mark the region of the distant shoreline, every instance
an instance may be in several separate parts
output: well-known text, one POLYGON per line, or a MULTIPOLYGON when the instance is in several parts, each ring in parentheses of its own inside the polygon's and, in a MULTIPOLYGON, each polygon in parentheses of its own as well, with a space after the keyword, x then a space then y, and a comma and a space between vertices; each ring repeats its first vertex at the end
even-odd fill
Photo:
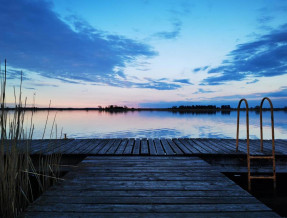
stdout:
MULTIPOLYGON (((215 112, 220 111, 224 112, 237 111, 237 108, 221 109, 222 108, 204 109, 183 109, 175 108, 177 109, 171 108, 121 108, 117 109, 105 108, 39 108, 35 107, 11 108, 7 107, 3 110, 13 110, 20 109, 26 111, 48 111, 46 110, 55 111, 101 111, 106 112, 104 111, 111 112, 115 112, 136 111, 160 111, 181 112, 215 112)), ((286 106, 285 108, 275 108, 272 110, 277 111, 287 111, 287 110, 286 106)), ((258 111, 259 113, 260 109, 258 108, 249 108, 249 111, 258 111)), ((264 108, 261 110, 266 111, 270 111, 270 108, 264 108)), ((245 111, 245 108, 240 108, 240 111, 245 111)))

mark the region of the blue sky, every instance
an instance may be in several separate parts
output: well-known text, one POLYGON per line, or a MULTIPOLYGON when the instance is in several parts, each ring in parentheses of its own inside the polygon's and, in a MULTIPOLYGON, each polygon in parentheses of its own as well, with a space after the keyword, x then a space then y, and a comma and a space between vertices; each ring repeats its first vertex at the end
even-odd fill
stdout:
POLYGON ((114 104, 135 107, 170 107, 174 105, 209 104, 231 104, 235 107, 242 96, 249 99, 252 105, 257 105, 262 97, 269 96, 277 107, 286 106, 287 92, 287 0, 254 0, 250 1, 236 0, 201 0, 86 0, 0 0, 0 24, 1 28, 0 41, 0 56, 1 64, 6 57, 8 61, 9 94, 8 101, 13 102, 13 86, 19 86, 19 72, 23 70, 23 94, 28 97, 28 103, 32 101, 35 92, 37 106, 47 106, 51 99, 53 107, 93 107, 114 104))

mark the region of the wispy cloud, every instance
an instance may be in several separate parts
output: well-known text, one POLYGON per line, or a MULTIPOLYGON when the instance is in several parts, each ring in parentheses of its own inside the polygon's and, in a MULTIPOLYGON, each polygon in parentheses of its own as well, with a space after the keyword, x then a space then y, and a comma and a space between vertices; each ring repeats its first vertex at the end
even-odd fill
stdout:
MULTIPOLYGON (((172 82, 156 81, 141 83, 133 82, 128 80, 123 70, 128 64, 133 62, 139 58, 143 59, 155 57, 157 54, 150 45, 119 35, 112 35, 93 27, 83 20, 75 16, 69 16, 64 22, 53 10, 53 5, 48 1, 2 0, 0 6, 0 24, 1 28, 0 41, 0 45, 1 55, 5 56, 13 67, 36 72, 45 77, 57 79, 69 83, 80 83, 85 82, 98 83, 122 87, 133 87, 161 89, 174 89, 182 87, 172 82)), ((175 30, 169 33, 161 33, 162 37, 171 38, 176 37, 180 31, 181 23, 176 21, 173 25, 175 30)))
POLYGON ((246 84, 253 84, 258 82, 260 80, 257 79, 255 79, 249 82, 246 82, 246 84))
POLYGON ((287 86, 283 86, 285 87, 280 87, 282 88, 278 91, 273 92, 269 93, 269 97, 283 97, 287 98, 287 86))
POLYGON ((271 77, 280 75, 287 74, 287 24, 280 26, 279 29, 271 31, 270 33, 262 36, 257 40, 247 43, 238 45, 236 49, 228 54, 229 59, 223 61, 219 67, 210 69, 208 72, 210 74, 219 74, 216 76, 212 76, 205 79, 202 84, 217 85, 225 83, 231 81, 238 81, 246 79, 248 77, 271 77))
POLYGON ((174 5, 173 6, 170 10, 171 14, 175 17, 178 17, 187 15, 191 13, 191 10, 194 6, 195 5, 190 2, 192 1, 186 0, 178 1, 180 0, 176 1, 181 3, 178 3, 180 4, 174 5))
POLYGON ((205 93, 203 94, 208 93, 212 93, 215 91, 205 90, 201 88, 199 88, 198 91, 193 93, 194 94, 200 94, 205 93))
POLYGON ((162 31, 154 34, 154 36, 165 39, 174 39, 178 37, 180 33, 182 24, 181 22, 177 20, 178 21, 173 21, 172 26, 173 26, 173 30, 171 31, 162 31))
POLYGON ((176 79, 174 80, 173 81, 173 82, 185 84, 192 85, 194 84, 190 82, 189 79, 176 79))
POLYGON ((239 94, 235 95, 229 95, 216 98, 219 100, 237 100, 237 103, 241 98, 245 98, 248 100, 252 100, 257 99, 259 105, 261 99, 265 97, 276 98, 281 98, 287 99, 287 86, 283 86, 278 90, 271 92, 265 93, 267 92, 256 92, 248 94, 244 94, 244 96, 239 94))
POLYGON ((148 78, 140 79, 134 76, 126 79, 117 80, 112 78, 108 78, 106 77, 104 81, 100 81, 96 83, 93 84, 96 85, 107 85, 125 88, 143 88, 147 89, 166 90, 173 90, 178 89, 182 87, 182 84, 179 84, 169 80, 165 78, 158 79, 148 78))
POLYGON ((37 86, 40 87, 44 86, 51 87, 60 87, 58 85, 47 83, 43 83, 45 82, 39 83, 40 82, 36 83, 32 83, 33 86, 37 86))
POLYGON ((261 24, 265 24, 264 25, 272 21, 273 19, 274 21, 274 17, 270 16, 269 16, 263 15, 265 16, 262 16, 256 20, 261 24))
POLYGON ((204 66, 202 67, 196 68, 192 70, 195 74, 196 73, 198 72, 207 70, 209 67, 210 66, 204 66))
MULTIPOLYGON (((140 106, 143 107, 155 107, 166 108, 174 106, 187 105, 215 105, 219 106, 229 104, 233 107, 237 107, 238 103, 241 98, 246 98, 248 101, 250 107, 252 106, 260 105, 261 99, 264 97, 270 97, 273 103, 274 107, 284 107, 286 106, 285 101, 282 101, 282 99, 287 99, 287 86, 283 86, 285 87, 282 87, 278 90, 273 92, 267 93, 252 93, 247 95, 245 94, 244 96, 240 95, 221 96, 209 98, 203 98, 199 100, 201 101, 191 99, 184 101, 176 101, 154 102, 149 102, 141 103, 140 106)), ((203 93, 207 91, 205 90, 199 89, 199 91, 203 91, 203 93)))
MULTIPOLYGON (((19 80, 21 79, 21 75, 22 77, 23 82, 24 80, 28 80, 29 79, 26 72, 20 70, 14 69, 12 69, 8 64, 7 68, 6 77, 9 81, 10 80, 16 79, 19 80)), ((3 75, 4 73, 3 66, 1 72, 3 75)))
POLYGON ((181 86, 181 85, 170 83, 162 82, 158 81, 154 81, 151 83, 133 83, 132 86, 138 88, 145 88, 161 90, 174 90, 182 87, 181 86))

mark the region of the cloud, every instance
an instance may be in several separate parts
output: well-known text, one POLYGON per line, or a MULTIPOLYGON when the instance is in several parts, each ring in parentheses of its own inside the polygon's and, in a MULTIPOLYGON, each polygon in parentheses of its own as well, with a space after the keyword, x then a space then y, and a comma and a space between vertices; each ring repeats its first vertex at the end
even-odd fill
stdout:
MULTIPOLYGON (((273 92, 265 93, 253 93, 246 95, 239 95, 221 96, 209 98, 203 98, 199 101, 190 99, 191 100, 182 101, 148 102, 141 103, 139 106, 141 107, 152 108, 169 108, 173 106, 188 105, 215 105, 220 107, 222 105, 230 105, 235 108, 237 108, 239 100, 245 97, 248 101, 249 107, 253 107, 259 105, 260 105, 261 99, 264 97, 270 97, 272 101, 275 108, 278 107, 286 107, 287 91, 287 86, 286 86, 279 88, 281 89, 273 92)), ((206 91, 202 90, 200 90, 204 92, 206 91)))
POLYGON ((165 31, 159 32, 154 34, 154 36, 164 39, 174 39, 178 37, 180 33, 182 24, 180 21, 175 21, 172 23, 173 29, 172 31, 165 31))
POLYGON ((278 90, 271 92, 267 92, 269 93, 263 92, 253 93, 241 95, 240 94, 234 95, 216 97, 211 100, 223 101, 234 100, 238 102, 240 99, 245 98, 249 101, 257 102, 257 104, 260 104, 261 99, 265 97, 273 98, 271 100, 278 103, 279 101, 281 105, 285 104, 286 106, 287 92, 287 86, 283 86, 278 90))
POLYGON ((255 79, 249 82, 246 82, 246 84, 253 84, 258 82, 260 80, 257 79, 255 79))
POLYGON ((157 81, 152 81, 154 82, 147 84, 149 83, 142 83, 132 84, 133 87, 140 88, 145 88, 161 90, 173 90, 177 89, 182 87, 181 86, 177 84, 163 82, 157 81))
POLYGON ((76 84, 83 84, 83 82, 78 80, 74 80, 76 79, 72 80, 68 78, 68 79, 63 78, 59 76, 58 75, 57 79, 65 83, 76 84))
POLYGON ((214 93, 214 91, 206 90, 205 90, 201 88, 199 88, 198 91, 193 93, 194 94, 198 94, 205 93, 203 94, 208 93, 214 93))
POLYGON ((196 73, 200 71, 204 71, 210 67, 208 66, 203 66, 205 67, 201 67, 193 69, 193 72, 196 73))
POLYGON ((191 1, 187 0, 183 0, 185 1, 182 1, 178 4, 177 5, 173 5, 173 8, 169 10, 174 17, 185 16, 191 13, 191 9, 195 6, 192 4, 191 5, 191 1))
POLYGON ((41 82, 37 82, 39 83, 32 83, 33 86, 37 86, 42 87, 42 86, 51 87, 60 87, 58 85, 47 83, 41 82))
POLYGON ((280 87, 282 88, 278 91, 276 91, 268 94, 270 95, 267 96, 272 97, 283 97, 287 98, 287 86, 283 86, 285 87, 280 87))
POLYGON ((230 81, 240 81, 245 79, 248 77, 270 77, 287 74, 287 24, 280 26, 279 29, 271 31, 270 33, 262 36, 255 41, 238 45, 237 48, 228 54, 229 59, 224 60, 221 65, 215 68, 209 69, 208 74, 217 74, 216 76, 212 76, 207 78, 203 80, 202 84, 212 85, 216 85, 223 84, 230 81))
MULTIPOLYGON (((27 80, 29 79, 27 75, 27 73, 23 72, 24 71, 9 68, 9 66, 6 67, 8 68, 7 71, 6 76, 7 80, 17 79, 20 80, 21 78, 21 74, 22 76, 22 80, 25 81, 23 80, 27 80)), ((1 72, 4 73, 4 70, 1 72)))
MULTIPOLYGON (((50 1, 6 0, 2 0, 0 6, 0 24, 1 28, 0 41, 0 45, 1 55, 7 58, 10 64, 15 68, 25 69, 31 71, 36 72, 45 77, 58 79, 64 82, 75 83, 85 82, 98 83, 123 87, 130 86, 146 87, 152 88, 151 84, 133 84, 127 80, 123 70, 116 69, 124 69, 128 63, 134 62, 138 58, 142 59, 155 57, 157 54, 149 45, 118 35, 107 34, 106 32, 95 28, 76 16, 70 16, 64 19, 60 18, 53 10, 53 6, 50 1)), ((180 87, 175 84, 167 84, 155 81, 153 84, 156 89, 161 89, 164 87, 180 87)), ((180 29, 180 23, 175 23, 176 30, 180 29)))
POLYGON ((177 79, 173 80, 173 82, 185 84, 193 85, 194 84, 190 82, 189 79, 177 79))
POLYGON ((261 24, 266 24, 272 21, 273 19, 274 21, 274 17, 268 16, 263 16, 257 19, 257 21, 261 24))
POLYGON ((105 78, 104 77, 105 81, 101 81, 96 83, 93 84, 95 85, 107 85, 125 88, 143 88, 161 90, 173 90, 181 88, 183 86, 168 80, 169 79, 164 78, 158 79, 148 78, 140 79, 136 77, 132 76, 134 77, 131 77, 132 82, 128 79, 122 80, 115 80, 111 78, 105 78))

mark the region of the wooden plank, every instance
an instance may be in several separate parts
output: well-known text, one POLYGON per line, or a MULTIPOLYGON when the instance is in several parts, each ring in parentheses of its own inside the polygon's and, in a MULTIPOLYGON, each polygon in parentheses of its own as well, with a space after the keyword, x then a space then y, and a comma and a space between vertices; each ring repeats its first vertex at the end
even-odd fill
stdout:
MULTIPOLYGON (((272 153, 272 144, 273 143, 269 144, 268 141, 264 142, 263 143, 263 153, 266 155, 271 155, 272 153)), ((261 144, 260 140, 250 140, 250 146, 254 147, 254 149, 255 147, 257 151, 261 152, 261 144)))
MULTIPOLYGON (((286 156, 286 146, 285 146, 279 142, 281 141, 279 140, 275 140, 275 154, 280 155, 285 154, 286 156)), ((264 140, 263 143, 263 150, 266 146, 269 147, 271 150, 272 148, 272 140, 264 140)), ((261 143, 260 140, 259 141, 258 139, 259 143, 261 143)))
MULTIPOLYGON (((275 151, 278 146, 280 148, 280 152, 285 155, 287 154, 287 140, 280 139, 276 139, 275 142, 275 151)), ((271 139, 269 143, 272 143, 271 139)))
MULTIPOLYGON (((275 140, 275 152, 278 151, 282 154, 280 155, 287 155, 287 141, 282 139, 277 139, 279 140, 275 140)), ((269 143, 272 144, 272 140, 271 139, 269 143)))
POLYGON ((144 137, 141 141, 141 147, 140 151, 141 155, 148 155, 149 153, 147 139, 145 138, 144 137))
POLYGON ((204 145, 201 141, 194 139, 192 139, 192 141, 201 147, 208 151, 208 153, 213 154, 219 153, 217 151, 217 149, 211 147, 206 144, 204 145))
POLYGON ((133 154, 138 155, 140 152, 140 139, 136 139, 135 142, 133 150, 133 154))
POLYGON ((91 139, 87 139, 86 141, 85 139, 85 144, 84 142, 82 146, 78 146, 73 152, 73 154, 83 154, 87 148, 88 149, 91 145, 91 143, 94 141, 91 139))
MULTIPOLYGON (((240 151, 246 154, 247 148, 247 142, 244 140, 239 140, 238 147, 238 151, 240 151)), ((226 139, 228 140, 220 140, 221 143, 225 143, 228 147, 228 145, 232 148, 233 145, 235 152, 236 150, 236 140, 232 140, 228 139, 230 140, 226 139)))
POLYGON ((68 154, 74 150, 74 148, 78 146, 78 145, 86 142, 86 140, 82 139, 75 139, 74 144, 73 144, 69 146, 65 146, 62 151, 67 154, 68 154))
POLYGON ((125 213, 121 212, 120 214, 115 212, 101 213, 87 212, 71 212, 67 211, 63 213, 64 212, 38 211, 28 212, 28 217, 39 217, 43 218, 58 217, 72 218, 85 217, 91 218, 98 217, 96 218, 115 217, 140 217, 151 218, 155 217, 162 218, 170 218, 179 217, 186 218, 184 217, 203 218, 201 217, 210 218, 218 217, 223 218, 238 217, 251 218, 258 217, 263 218, 267 218, 280 217, 273 212, 265 211, 259 211, 261 212, 253 211, 241 211, 231 212, 217 211, 213 213, 207 212, 208 213, 202 212, 183 213, 179 212, 172 213, 158 212, 155 213, 151 212, 145 212, 125 213))
POLYGON ((224 197, 235 198, 240 197, 244 197, 249 198, 250 196, 247 192, 242 189, 240 189, 235 192, 232 190, 208 190, 210 191, 202 190, 162 190, 164 189, 158 190, 144 190, 146 191, 140 190, 90 190, 89 192, 81 190, 80 191, 74 190, 59 190, 59 188, 53 187, 42 195, 44 198, 51 196, 57 196, 76 197, 74 196, 83 197, 113 197, 117 196, 122 197, 166 197, 166 198, 173 197, 219 197, 217 196, 224 197))
POLYGON ((148 143, 150 155, 156 155, 156 150, 155 145, 153 139, 148 139, 148 143))
MULTIPOLYGON (((108 159, 103 159, 97 160, 100 165, 113 164, 116 162, 121 161, 120 165, 116 165, 119 166, 124 166, 127 164, 133 163, 134 164, 141 164, 146 163, 147 160, 149 160, 155 162, 159 162, 163 163, 160 165, 163 166, 170 165, 170 163, 166 161, 168 159, 166 158, 160 158, 156 160, 153 159, 152 156, 147 156, 147 159, 140 158, 137 157, 139 156, 135 156, 136 158, 125 160, 127 159, 121 158, 120 158, 113 160, 113 157, 105 157, 108 159)), ((190 160, 186 159, 181 159, 183 160, 177 159, 171 159, 169 160, 173 160, 173 166, 177 164, 178 163, 182 166, 187 165, 189 164, 185 164, 190 162, 190 160)), ((197 160, 192 162, 194 163, 192 164, 197 164, 198 166, 205 167, 211 167, 210 165, 206 165, 203 160, 197 160)), ((88 166, 89 164, 95 162, 93 161, 95 160, 86 158, 85 160, 81 162, 81 166, 82 165, 88 166)))
POLYGON ((166 154, 169 155, 175 155, 176 154, 165 139, 160 139, 162 145, 164 149, 166 154))
POLYGON ((214 204, 215 200, 219 204, 227 204, 231 202, 234 204, 257 204, 258 200, 254 198, 248 197, 217 197, 219 196, 213 197, 175 197, 171 198, 161 197, 129 197, 131 196, 123 197, 100 197, 96 196, 92 197, 92 196, 88 197, 76 196, 67 198, 64 194, 61 196, 52 196, 42 201, 41 200, 41 204, 47 203, 46 204, 58 203, 71 204, 69 203, 76 204, 150 204, 187 204, 185 203, 192 204, 214 204))
MULTIPOLYGON (((247 144, 246 140, 244 140, 240 139, 238 144, 238 149, 239 151, 244 153, 245 155, 247 151, 247 144)), ((236 151, 236 140, 228 139, 220 139, 220 143, 226 144, 227 146, 229 145, 232 149, 232 145, 234 147, 234 151, 236 151)), ((253 147, 250 147, 250 151, 252 152, 256 152, 255 151, 253 147)))
POLYGON ((116 139, 112 145, 106 153, 107 154, 112 155, 110 154, 115 154, 115 153, 119 146, 122 140, 120 139, 116 139))
POLYGON ((96 147, 90 151, 90 154, 96 154, 107 144, 109 140, 105 139, 102 139, 98 145, 96 146, 98 147, 96 147))
POLYGON ((126 147, 123 154, 132 154, 132 152, 135 140, 133 139, 129 139, 126 147))
POLYGON ((81 153, 81 149, 85 148, 88 144, 90 140, 84 139, 86 140, 82 140, 76 145, 72 147, 74 148, 72 148, 68 151, 65 153, 70 154, 77 154, 81 153))
POLYGON ((204 148, 203 148, 199 145, 196 143, 195 144, 195 140, 189 139, 185 140, 190 144, 190 146, 194 148, 199 151, 199 154, 206 154, 210 152, 208 151, 204 148))
MULTIPOLYGON (((224 178, 218 176, 218 172, 211 172, 210 175, 206 175, 206 172, 198 172, 193 174, 190 172, 185 175, 182 175, 182 173, 171 172, 163 173, 158 172, 154 173, 149 173, 149 176, 148 174, 144 172, 138 173, 135 175, 132 173, 124 172, 126 173, 108 172, 93 172, 91 173, 87 171, 85 171, 87 175, 88 176, 78 179, 78 181, 84 180, 86 181, 95 180, 95 179, 99 181, 111 181, 109 180, 118 181, 155 181, 159 180, 172 181, 200 181, 204 179, 204 180, 213 181, 224 181, 224 178)), ((70 178, 71 177, 67 177, 66 179, 70 178)))
POLYGON ((109 139, 107 144, 99 150, 97 154, 106 154, 106 153, 111 147, 115 141, 115 139, 109 139))
MULTIPOLYGON (((138 155, 142 152, 145 155, 175 155, 173 154, 182 155, 212 154, 229 155, 241 155, 246 154, 246 140, 240 139, 239 142, 239 152, 235 151, 236 139, 180 139, 175 143, 169 139, 148 139, 148 144, 144 138, 143 147, 140 146, 141 140, 139 139, 133 140, 127 139, 128 142, 122 154, 129 154, 138 155), (148 154, 145 152, 148 148, 148 154), (134 140, 134 144, 131 143, 134 140)), ((111 147, 103 147, 104 140, 109 140, 107 139, 69 139, 65 140, 61 139, 48 139, 40 140, 36 140, 28 141, 30 148, 31 154, 44 154, 46 155, 54 153, 71 154, 91 154, 95 155, 102 149, 100 155, 106 154, 110 155, 115 153, 115 151, 119 148, 118 139, 112 144, 107 145, 111 147), (106 149, 106 153, 102 152, 106 149)), ((272 140, 264 140, 264 149, 263 154, 260 150, 260 140, 251 140, 250 141, 250 154, 262 155, 271 153, 272 140)), ((276 155, 287 156, 287 144, 286 140, 281 140, 279 139, 275 141, 275 149, 276 155)), ((27 141, 19 141, 18 146, 20 150, 21 147, 26 148, 27 141)), ((9 139, 5 143, 9 143, 9 139)))
MULTIPOLYGON (((155 157, 153 156, 144 156, 146 157, 140 156, 130 156, 128 159, 124 156, 109 156, 107 157, 97 156, 97 160, 105 161, 108 160, 114 160, 114 161, 118 160, 131 162, 129 161, 137 161, 141 160, 142 161, 150 160, 155 160, 155 157)), ((180 161, 185 160, 187 161, 190 160, 190 157, 186 156, 157 156, 156 159, 159 160, 176 160, 180 161)), ((84 162, 93 161, 93 156, 89 156, 85 158, 84 162)), ((202 159, 198 159, 198 161, 203 161, 202 159)))
POLYGON ((154 140, 155 147, 156 149, 157 155, 166 155, 166 154, 163 148, 159 139, 157 138, 155 139, 154 140))
POLYGON ((212 148, 219 154, 226 154, 230 153, 230 149, 229 151, 223 144, 220 145, 216 143, 215 144, 215 140, 197 139, 199 141, 204 145, 208 146, 212 148))
POLYGON ((124 151, 128 141, 127 139, 122 139, 122 140, 118 148, 115 153, 116 154, 123 154, 124 151))
POLYGON ((236 152, 236 146, 233 145, 233 144, 222 142, 221 140, 217 139, 207 139, 208 143, 214 144, 216 146, 220 148, 223 148, 226 152, 228 154, 245 154, 241 151, 236 152))
POLYGON ((178 139, 172 139, 175 144, 182 150, 185 155, 189 155, 193 153, 191 150, 189 150, 185 145, 184 147, 184 143, 183 145, 178 139))
MULTIPOLYGON (((251 140, 249 141, 250 147, 251 148, 255 150, 253 151, 252 152, 250 148, 250 154, 253 155, 265 155, 265 152, 261 152, 260 142, 258 143, 257 144, 255 140, 251 140)), ((272 152, 272 151, 268 149, 264 149, 266 150, 264 151, 269 150, 269 154, 273 153, 272 152)))
POLYGON ((260 212, 261 216, 266 212, 269 216, 277 216, 271 210, 248 193, 239 187, 232 181, 228 179, 211 166, 201 159, 196 157, 152 156, 131 156, 121 157, 109 156, 103 157, 99 156, 95 157, 88 157, 78 165, 79 167, 65 176, 65 181, 56 186, 52 187, 46 192, 32 205, 27 209, 26 215, 36 214, 41 212, 46 213, 58 213, 65 217, 70 215, 71 211, 78 216, 96 214, 121 216, 124 214, 133 214, 137 216, 141 214, 146 217, 147 213, 154 215, 165 214, 165 217, 173 217, 179 210, 185 218, 188 214, 206 217, 204 215, 221 216, 226 213, 230 216, 231 211, 233 216, 236 216, 253 212, 260 212))
POLYGON ((142 213, 147 212, 160 213, 158 212, 174 213, 179 211, 182 213, 191 213, 195 212, 210 213, 214 213, 223 211, 227 212, 248 211, 261 211, 272 212, 268 207, 264 205, 259 203, 255 204, 230 204, 232 203, 224 204, 163 204, 165 205, 159 204, 160 205, 154 204, 155 205, 147 204, 67 204, 59 203, 57 204, 38 204, 36 209, 32 208, 31 207, 30 211, 36 211, 51 212, 55 211, 60 212, 71 212, 71 208, 74 213, 84 212, 83 211, 87 213, 98 212, 106 213, 111 212, 123 213, 124 212, 128 213, 131 212, 142 213))
POLYGON ((177 155, 181 155, 184 154, 182 150, 170 139, 167 139, 167 141, 172 148, 175 152, 177 155))
POLYGON ((98 146, 99 142, 100 144, 100 139, 91 139, 85 148, 81 150, 83 151, 81 151, 82 153, 80 154, 89 154, 91 150, 98 146))
MULTIPOLYGON (((56 147, 55 151, 52 152, 56 153, 60 153, 64 154, 69 151, 72 147, 76 146, 80 141, 81 140, 77 140, 75 139, 67 143, 61 145, 56 147)), ((46 153, 48 154, 52 153, 51 151, 49 152, 46 153)))
MULTIPOLYGON (((32 142, 35 140, 32 140, 30 144, 31 144, 30 149, 31 149, 31 153, 33 154, 46 152, 47 145, 50 143, 48 140, 36 140, 36 143, 32 142)), ((27 145, 25 141, 24 140, 24 144, 23 141, 19 142, 21 143, 21 148, 22 146, 26 147, 26 145, 27 145)))
POLYGON ((59 148, 63 147, 72 142, 74 141, 72 140, 67 141, 59 140, 40 140, 43 141, 37 144, 37 148, 33 150, 32 154, 44 154, 59 153, 59 148))
POLYGON ((199 151, 188 143, 186 139, 181 138, 180 140, 179 138, 179 142, 184 145, 187 149, 191 151, 192 153, 197 154, 199 153, 199 151))

